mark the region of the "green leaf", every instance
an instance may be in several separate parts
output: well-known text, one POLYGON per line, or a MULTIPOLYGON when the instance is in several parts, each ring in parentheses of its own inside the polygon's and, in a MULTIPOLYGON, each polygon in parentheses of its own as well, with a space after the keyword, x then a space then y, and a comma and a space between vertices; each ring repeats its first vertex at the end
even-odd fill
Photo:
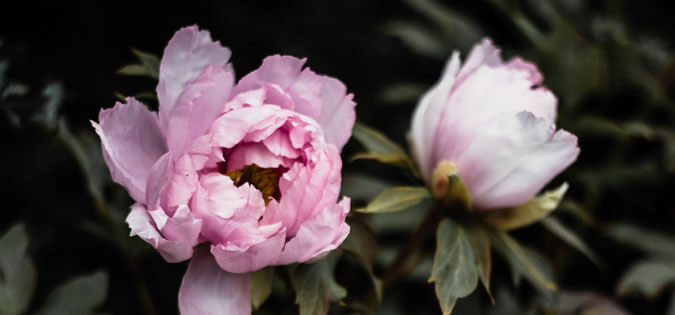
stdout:
POLYGON ((490 286, 491 271, 492 265, 490 242, 485 230, 479 226, 475 225, 470 229, 468 229, 469 233, 468 234, 476 260, 477 269, 479 273, 479 278, 482 284, 489 296, 493 305, 494 305, 494 298, 491 291, 490 286))
POLYGON ((125 66, 118 70, 118 74, 137 76, 146 76, 154 79, 158 79, 159 75, 159 68, 160 62, 159 58, 155 55, 150 53, 141 51, 136 49, 132 49, 132 53, 134 53, 137 57, 141 64, 132 64, 125 66))
POLYGON ((355 209, 356 212, 367 213, 384 213, 395 212, 405 210, 431 197, 431 195, 427 188, 419 186, 420 187, 404 186, 400 186, 390 188, 381 193, 364 208, 355 209))
POLYGON ((651 299, 656 297, 664 288, 675 281, 675 268, 671 265, 656 261, 643 261, 635 264, 622 276, 617 287, 617 294, 624 296, 633 293, 637 293, 642 294, 646 297, 651 299))
POLYGON ((354 124, 353 132, 353 136, 370 152, 384 154, 388 154, 395 153, 405 155, 405 151, 397 144, 390 140, 384 135, 378 131, 358 122, 354 124))
POLYGON ((443 32, 444 38, 443 42, 449 47, 453 49, 460 48, 467 51, 472 45, 480 40, 482 29, 472 20, 459 13, 439 4, 438 2, 430 0, 406 0, 403 2, 428 19, 436 24, 438 28, 443 32))
POLYGON ((104 271, 98 271, 92 274, 74 278, 61 285, 49 294, 45 303, 41 309, 35 314, 42 315, 57 315, 61 314, 78 315, 90 314, 105 301, 107 295, 108 285, 108 274, 104 271))
POLYGON ((374 233, 365 222, 358 220, 350 220, 349 224, 351 229, 349 234, 341 246, 341 248, 355 256, 368 273, 372 283, 374 292, 378 301, 381 301, 382 294, 381 289, 381 282, 375 275, 373 271, 373 266, 377 253, 377 242, 374 233))
POLYGON ((145 66, 141 64, 130 64, 125 66, 124 66, 117 71, 118 75, 119 74, 134 76, 142 76, 149 75, 147 70, 145 66))
POLYGON ((563 184, 554 190, 548 191, 541 195, 533 198, 524 204, 514 207, 506 209, 487 212, 483 217, 485 223, 499 230, 511 230, 526 226, 538 221, 551 213, 559 204, 568 188, 567 182, 563 184))
POLYGON ((443 314, 451 314, 457 299, 467 296, 476 289, 478 281, 478 272, 474 250, 466 230, 462 227, 449 219, 444 219, 440 224, 437 231, 437 245, 432 272, 429 282, 435 282, 435 289, 443 314))
POLYGON ((608 235, 616 240, 635 247, 657 256, 675 257, 675 239, 671 236, 656 232, 647 229, 624 223, 618 223, 609 226, 607 230, 608 235))
POLYGON ((437 35, 428 29, 424 25, 407 21, 393 21, 383 25, 383 30, 385 34, 397 37, 412 50, 421 55, 439 59, 444 58, 451 52, 441 39, 434 35, 437 35))
POLYGON ((27 309, 34 292, 36 274, 34 265, 26 253, 29 240, 25 228, 22 224, 15 225, 0 238, 0 314, 21 314, 27 309))
POLYGON ((274 275, 274 267, 267 267, 251 273, 251 300, 254 311, 255 310, 259 309, 261 305, 265 302, 270 295, 272 291, 272 283, 274 275))
POLYGON ((457 174, 457 169, 453 163, 445 160, 438 163, 432 174, 431 187, 433 196, 436 200, 440 200, 443 204, 449 208, 453 208, 458 204, 466 209, 471 209, 471 199, 465 184, 457 174))
POLYGON ((296 298, 295 302, 299 305, 299 311, 300 315, 327 314, 331 302, 337 301, 345 297, 347 293, 345 289, 336 282, 333 275, 336 262, 338 257, 336 253, 333 253, 315 263, 298 265, 293 276, 293 281, 296 292, 296 298))
POLYGON ((429 87, 420 83, 408 82, 401 82, 389 86, 385 88, 378 93, 378 97, 381 102, 387 104, 416 104, 422 95, 429 87))
POLYGON ((419 173, 415 165, 405 152, 402 147, 390 140, 384 135, 378 131, 357 122, 354 126, 353 131, 353 137, 361 143, 365 147, 368 152, 363 154, 358 154, 352 158, 352 161, 359 159, 374 159, 387 164, 391 164, 409 169, 413 174, 415 176, 419 177, 419 173))
POLYGON ((571 230, 569 229, 556 219, 552 217, 548 217, 541 220, 542 224, 551 232, 557 236, 566 243, 577 250, 591 260, 596 266, 600 266, 600 260, 590 247, 578 236, 571 230))
POLYGON ((518 279, 523 274, 535 287, 539 288, 542 293, 546 293, 557 290, 557 285, 552 281, 549 270, 545 266, 544 262, 535 252, 523 247, 506 233, 501 231, 493 231, 490 235, 491 242, 497 251, 509 264, 514 274, 514 280, 518 279))

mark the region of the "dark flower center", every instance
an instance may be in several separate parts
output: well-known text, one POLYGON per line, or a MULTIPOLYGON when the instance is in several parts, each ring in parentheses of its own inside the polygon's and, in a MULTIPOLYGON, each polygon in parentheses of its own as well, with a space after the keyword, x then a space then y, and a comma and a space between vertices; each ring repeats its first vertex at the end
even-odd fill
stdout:
POLYGON ((262 194, 266 206, 273 198, 279 202, 281 195, 279 188, 279 180, 281 176, 287 169, 282 167, 276 168, 262 168, 254 164, 245 166, 243 169, 223 173, 233 180, 234 184, 238 187, 245 183, 249 183, 258 189, 262 194))

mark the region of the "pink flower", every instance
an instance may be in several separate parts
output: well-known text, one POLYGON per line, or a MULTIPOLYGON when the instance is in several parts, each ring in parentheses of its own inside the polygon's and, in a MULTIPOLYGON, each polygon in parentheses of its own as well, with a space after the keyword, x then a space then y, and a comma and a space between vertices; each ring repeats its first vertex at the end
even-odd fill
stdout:
POLYGON ((534 65, 519 58, 515 58, 505 63, 500 56, 500 52, 488 38, 473 48, 464 65, 460 65, 459 55, 456 51, 450 59, 440 81, 423 96, 414 114, 411 133, 412 150, 427 182, 431 181, 434 173, 452 166, 463 181, 469 193, 473 209, 482 210, 496 209, 519 205, 528 201, 551 179, 574 162, 579 152, 575 136, 563 130, 556 131, 555 126, 557 99, 549 90, 542 86, 542 76, 534 65))
POLYGON ((180 29, 169 42, 162 57, 158 87, 159 111, 154 114, 132 97, 110 109, 101 110, 98 123, 91 122, 101 139, 104 156, 114 181, 124 186, 135 201, 127 218, 132 235, 137 235, 152 245, 169 262, 191 261, 182 283, 179 295, 179 308, 183 314, 250 314, 250 273, 266 266, 307 262, 321 257, 341 244, 351 229, 344 221, 350 207, 348 196, 338 202, 341 179, 341 160, 339 152, 350 136, 355 117, 353 97, 339 80, 319 75, 304 67, 305 59, 277 55, 266 58, 258 69, 245 76, 235 85, 229 50, 212 40, 209 33, 194 26, 180 29))

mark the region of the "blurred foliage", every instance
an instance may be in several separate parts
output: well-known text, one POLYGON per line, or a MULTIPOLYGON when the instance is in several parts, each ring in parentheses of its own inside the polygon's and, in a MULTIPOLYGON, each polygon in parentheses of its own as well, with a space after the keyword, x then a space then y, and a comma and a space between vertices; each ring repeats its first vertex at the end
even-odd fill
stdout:
POLYGON ((155 88, 159 56, 169 36, 179 27, 199 22, 232 49, 238 74, 255 68, 266 54, 284 53, 308 57, 313 70, 339 77, 356 96, 358 119, 373 128, 358 124, 344 154, 343 194, 352 197, 352 208, 377 212, 399 210, 387 214, 352 213, 348 219, 353 232, 337 252, 316 264, 266 269, 256 276, 255 314, 294 314, 319 309, 335 314, 437 314, 442 312, 434 291, 438 286, 451 303, 481 282, 487 290, 479 289, 454 304, 453 314, 675 314, 674 261, 675 108, 675 60, 672 55, 674 26, 667 5, 634 1, 524 0, 447 1, 433 0, 402 0, 398 1, 293 1, 281 4, 225 2, 165 8, 170 13, 157 15, 154 5, 122 4, 88 13, 89 4, 40 4, 41 11, 31 5, 22 24, 0 28, 0 51, 0 114, 4 152, 0 170, 9 183, 0 231, 8 231, 0 241, 0 313, 88 313, 99 310, 117 314, 175 314, 177 290, 186 265, 165 263, 151 247, 138 238, 130 238, 124 219, 131 201, 124 190, 111 182, 97 140, 87 120, 95 119, 99 108, 112 106, 117 96, 134 95, 156 109, 155 88), (552 215, 535 224, 513 231, 484 230, 459 218, 438 230, 424 218, 435 216, 435 203, 417 187, 423 184, 404 143, 412 111, 419 97, 438 79, 445 59, 456 49, 465 57, 472 45, 485 36, 492 37, 507 58, 518 55, 537 64, 545 77, 544 83, 559 99, 558 126, 578 135, 582 153, 576 163, 547 188, 555 188, 565 180, 571 187, 552 215), (469 270, 470 282, 456 283, 434 261, 436 254, 447 255, 455 265, 469 270), (414 193, 384 208, 375 197, 402 187, 414 193), (482 251, 438 252, 433 232, 455 235, 462 229, 464 238, 441 237, 445 248, 478 248, 482 251), (406 261, 396 263, 402 273, 390 273, 400 247, 412 238, 418 238, 406 261), (34 19, 35 11, 51 12, 43 21, 34 19), (489 236, 488 246, 474 232, 489 236), (470 256, 483 264, 469 267, 470 256), (131 22, 119 23, 120 16, 131 22))
MULTIPOLYGON (((26 252, 29 242, 28 234, 24 226, 20 224, 14 226, 0 238, 0 276, 0 314, 7 315, 25 314, 29 308, 36 284, 37 273, 32 261, 26 252)), ((57 314, 68 314, 79 315, 94 314, 94 310, 100 306, 106 298, 108 285, 108 274, 104 271, 98 271, 91 275, 79 276, 62 284, 51 292, 44 303, 35 313, 40 315, 57 314)))

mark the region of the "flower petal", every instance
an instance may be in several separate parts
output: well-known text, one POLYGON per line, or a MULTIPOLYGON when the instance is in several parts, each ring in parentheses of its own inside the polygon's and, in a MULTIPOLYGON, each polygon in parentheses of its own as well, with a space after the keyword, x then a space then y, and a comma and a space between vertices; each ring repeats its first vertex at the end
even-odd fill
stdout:
POLYGON ((178 215, 171 218, 162 218, 165 220, 162 225, 169 231, 170 240, 166 238, 159 232, 155 223, 144 206, 138 203, 132 205, 131 210, 126 219, 126 221, 131 229, 131 236, 137 235, 157 249, 167 262, 180 262, 189 259, 193 253, 193 246, 197 244, 199 233, 201 226, 201 221, 193 217, 189 210, 181 210, 177 211, 178 215))
POLYGON ((555 132, 555 126, 546 119, 536 117, 531 112, 521 112, 515 115, 505 114, 497 117, 484 126, 480 133, 473 138, 472 142, 457 162, 458 174, 468 188, 474 207, 482 210, 508 207, 522 204, 534 196, 546 183, 576 160, 579 152, 576 136, 562 130, 555 132))
POLYGON ((194 80, 203 70, 207 65, 225 66, 230 57, 231 53, 229 49, 221 46, 218 41, 212 41, 209 31, 199 31, 196 25, 183 28, 176 32, 165 49, 160 65, 159 83, 157 87, 157 93, 160 106, 159 111, 161 127, 167 131, 167 126, 178 96, 183 90, 187 82, 194 80))
POLYGON ((473 47, 462 67, 457 74, 458 81, 463 80, 468 75, 483 65, 494 67, 499 66, 503 64, 500 54, 500 49, 495 46, 489 38, 484 38, 481 42, 473 47))
POLYGON ((211 251, 217 262, 220 267, 229 272, 241 273, 254 271, 274 263, 278 258, 280 253, 284 246, 286 235, 283 229, 279 233, 269 238, 258 244, 251 246, 244 250, 239 249, 236 245, 232 244, 222 245, 212 245, 211 251))
POLYGON ((167 148, 164 136, 159 126, 157 116, 134 98, 127 98, 127 104, 117 103, 113 108, 101 110, 99 114, 99 123, 91 122, 100 138, 104 157, 112 176, 113 181, 125 187, 133 199, 141 203, 145 203, 145 197, 146 185, 151 168, 158 159, 167 152, 167 148))
POLYGON ((303 222, 300 226, 296 235, 287 242, 276 263, 282 265, 298 262, 305 262, 313 259, 335 249, 342 243, 349 233, 350 227, 344 222, 350 208, 350 199, 345 196, 340 203, 331 205, 326 207, 313 218, 303 222))
POLYGON ((310 117, 319 122, 325 134, 327 142, 335 145, 340 151, 350 137, 355 118, 353 94, 346 94, 346 87, 338 80, 331 77, 318 75, 308 68, 302 69, 306 59, 300 59, 290 56, 273 55, 265 59, 259 68, 242 78, 234 89, 234 94, 265 87, 267 91, 267 98, 268 102, 310 117), (275 91, 275 86, 280 88, 287 96, 279 91, 275 91), (290 101, 286 97, 290 95, 290 101))
MULTIPOLYGON (((269 83, 279 86, 282 90, 289 94, 294 102, 293 104, 297 108, 285 108, 288 109, 294 109, 298 112, 307 115, 316 119, 320 115, 321 109, 321 100, 320 95, 322 83, 321 78, 309 69, 302 69, 306 59, 300 59, 290 56, 273 55, 264 59, 262 65, 256 70, 248 74, 240 80, 234 90, 234 94, 238 94, 245 91, 262 88, 269 83)), ((283 106, 286 102, 282 102, 281 104, 271 103, 272 104, 283 106)), ((276 94, 268 96, 274 98, 276 94)))
POLYGON ((218 116, 223 113, 234 82, 234 77, 231 72, 227 72, 220 66, 207 66, 195 79, 186 84, 184 89, 177 99, 165 130, 169 148, 175 156, 180 156, 192 142, 207 131, 218 116))
POLYGON ((283 222, 288 237, 294 237, 303 222, 313 217, 330 205, 335 203, 339 195, 341 179, 340 172, 342 165, 337 149, 332 145, 328 145, 324 151, 320 153, 317 160, 311 165, 304 166, 300 164, 296 164, 279 179, 279 188, 281 195, 281 201, 272 200, 269 204, 261 222, 265 224, 270 224, 276 222, 283 222))
POLYGON ((342 82, 334 78, 323 76, 323 85, 321 91, 322 105, 321 114, 318 121, 324 132, 327 142, 335 145, 339 152, 351 136, 353 127, 355 120, 355 112, 354 108, 356 104, 353 100, 353 94, 346 94, 346 88, 342 82))
POLYGON ((230 273, 223 270, 217 265, 212 255, 208 252, 208 248, 204 247, 196 250, 181 283, 178 299, 180 314, 185 315, 237 314, 251 314, 250 287, 250 273, 230 273))
POLYGON ((455 82, 449 99, 444 103, 445 107, 441 114, 432 147, 433 155, 431 159, 433 167, 437 163, 442 160, 456 161, 473 141, 474 136, 480 133, 484 126, 493 118, 503 114, 514 115, 522 111, 527 111, 532 113, 537 117, 546 119, 550 123, 554 122, 556 117, 557 99, 549 90, 543 87, 533 87, 531 68, 526 68, 521 66, 516 67, 508 66, 493 67, 481 66, 460 82, 455 82))
POLYGON ((459 53, 455 52, 448 61, 441 80, 428 91, 421 99, 414 112, 410 134, 410 138, 412 151, 420 167, 422 175, 428 180, 431 178, 431 173, 435 165, 431 159, 432 155, 435 136, 435 132, 438 128, 438 124, 442 113, 443 112, 457 73, 460 65, 459 53))

